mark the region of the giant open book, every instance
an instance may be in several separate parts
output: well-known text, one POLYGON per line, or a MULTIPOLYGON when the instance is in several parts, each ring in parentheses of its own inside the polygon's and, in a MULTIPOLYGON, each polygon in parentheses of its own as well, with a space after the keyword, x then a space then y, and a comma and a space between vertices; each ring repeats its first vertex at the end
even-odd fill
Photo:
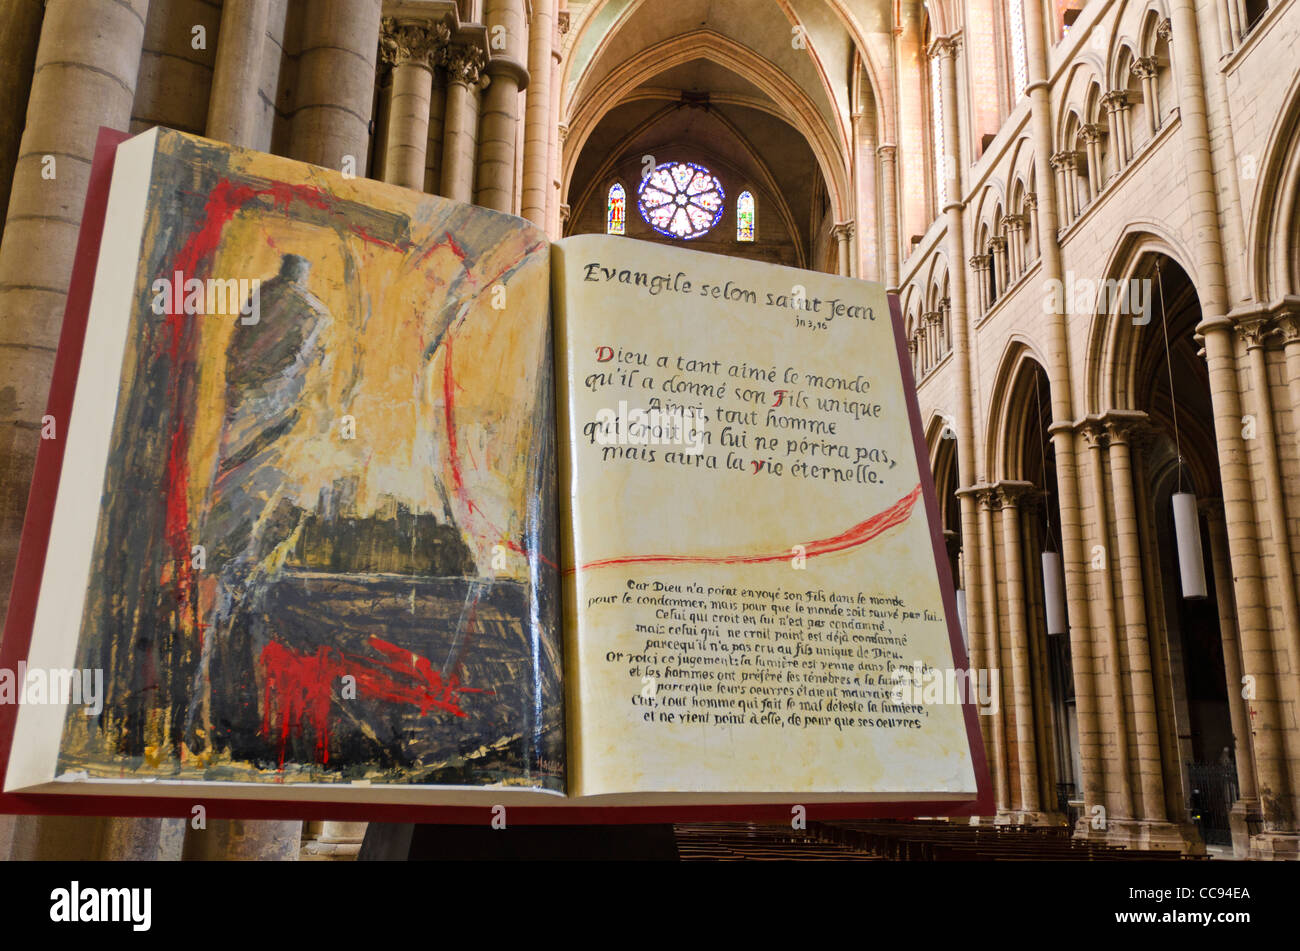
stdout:
POLYGON ((4 788, 7 795, 189 797, 383 804, 569 806, 851 802, 972 803, 983 790, 983 757, 973 711, 966 703, 925 703, 898 672, 960 669, 966 665, 901 333, 883 288, 871 283, 598 234, 554 242, 519 218, 157 128, 118 145, 77 363, 69 418, 47 417, 49 447, 62 461, 46 533, 26 548, 5 647, 27 644, 4 788))

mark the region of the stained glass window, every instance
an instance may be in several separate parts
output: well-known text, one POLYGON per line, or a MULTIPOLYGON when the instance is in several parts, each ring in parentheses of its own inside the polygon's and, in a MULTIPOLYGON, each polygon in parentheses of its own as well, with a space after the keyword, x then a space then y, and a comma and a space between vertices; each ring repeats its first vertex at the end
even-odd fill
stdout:
POLYGON ((641 216, 656 231, 669 237, 690 240, 705 234, 717 224, 723 213, 725 196, 721 183, 708 169, 690 162, 671 162, 659 165, 643 178, 638 193, 638 205, 641 216))
POLYGON ((936 185, 936 212, 941 211, 947 202, 946 143, 945 144, 943 105, 941 91, 940 70, 937 58, 931 58, 930 63, 930 85, 933 126, 932 130, 934 170, 936 185))
POLYGON ((607 205, 607 234, 616 235, 625 235, 626 194, 622 184, 614 183, 609 190, 607 205))
POLYGON ((755 240, 755 200, 750 191, 746 190, 741 192, 736 202, 737 241, 746 242, 751 242, 755 240))
POLYGON ((1023 0, 1008 0, 1009 28, 1012 51, 1012 63, 1014 83, 1014 98, 1019 99, 1024 92, 1027 82, 1027 58, 1023 10, 1023 0))

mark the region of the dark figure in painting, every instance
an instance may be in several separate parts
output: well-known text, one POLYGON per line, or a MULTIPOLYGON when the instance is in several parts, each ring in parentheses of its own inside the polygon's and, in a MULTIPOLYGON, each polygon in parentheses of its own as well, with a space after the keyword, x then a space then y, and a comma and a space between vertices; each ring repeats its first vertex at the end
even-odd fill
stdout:
POLYGON ((207 616, 203 648, 190 716, 191 732, 200 721, 210 727, 214 743, 238 758, 257 752, 254 748, 234 749, 235 745, 254 744, 261 725, 256 683, 250 665, 268 640, 261 600, 282 565, 303 515, 295 495, 292 475, 281 467, 282 441, 314 402, 304 391, 310 373, 328 359, 321 340, 331 319, 325 306, 306 286, 311 263, 299 255, 285 254, 278 274, 252 291, 259 299, 244 311, 257 315, 256 321, 236 324, 226 351, 226 410, 200 534, 217 581, 214 603, 207 616))

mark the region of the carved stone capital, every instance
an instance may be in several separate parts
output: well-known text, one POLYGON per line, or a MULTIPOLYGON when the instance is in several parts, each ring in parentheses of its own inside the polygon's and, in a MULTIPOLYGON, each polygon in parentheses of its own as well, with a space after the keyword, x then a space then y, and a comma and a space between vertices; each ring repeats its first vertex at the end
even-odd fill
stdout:
POLYGON ((1027 222, 1026 216, 1018 214, 1009 214, 1003 217, 1003 222, 1008 231, 1014 232, 1026 226, 1027 222))
POLYGON ((418 65, 430 68, 437 64, 442 50, 450 40, 451 32, 446 23, 423 20, 399 20, 393 17, 385 17, 381 20, 380 57, 382 62, 391 66, 418 65))
POLYGON ((1007 246, 1007 241, 1005 236, 997 235, 990 238, 989 245, 991 252, 996 253, 1005 253, 1007 246))
POLYGON ((998 503, 998 507, 1009 508, 1018 508, 1027 494, 1035 491, 1032 483, 1023 481, 1003 480, 992 487, 992 492, 998 503))
POLYGON ((941 36, 934 39, 929 48, 928 52, 931 57, 938 58, 942 57, 955 58, 960 45, 960 38, 955 34, 947 37, 941 36))
POLYGON ((1125 413, 1111 412, 1097 422, 1104 426, 1109 445, 1126 444, 1144 445, 1147 437, 1153 435, 1152 427, 1149 419, 1145 413, 1125 413))
POLYGON ((1100 103, 1112 112, 1125 108, 1129 105, 1129 94, 1127 90, 1120 89, 1116 89, 1107 92, 1100 99, 1100 103))
POLYGON ((1077 159, 1077 152, 1074 150, 1061 150, 1052 154, 1049 158, 1049 163, 1054 170, 1074 170, 1077 159))
POLYGON ((1275 325, 1286 347, 1290 347, 1300 343, 1300 298, 1288 297, 1274 310, 1275 316, 1275 325))
POLYGON ((1167 17, 1161 20, 1157 25, 1156 29, 1157 35, 1167 43, 1171 42, 1172 32, 1172 26, 1171 19, 1167 17))
POLYGON ((979 509, 996 512, 1001 508, 1002 500, 997 487, 992 485, 980 485, 972 488, 971 493, 979 509))
POLYGON ((850 240, 854 233, 854 222, 841 222, 833 225, 831 229, 831 235, 838 240, 850 240))
POLYGON ((1252 350, 1261 347, 1267 347, 1272 338, 1282 333, 1281 329, 1277 326, 1267 317, 1258 317, 1244 320, 1236 324, 1236 329, 1244 341, 1248 350, 1252 350))
POLYGON ((1103 420, 1098 417, 1090 417, 1079 424, 1078 433, 1089 449, 1099 450, 1104 448, 1108 445, 1109 433, 1103 420))
POLYGON ((479 83, 482 78, 482 71, 486 61, 483 51, 479 47, 466 44, 453 44, 445 47, 444 64, 447 70, 448 82, 459 82, 471 86, 479 83))
POLYGON ((987 269, 990 265, 990 255, 986 254, 979 254, 969 257, 969 264, 971 268, 978 272, 987 269))
POLYGON ((1158 64, 1156 58, 1152 56, 1136 58, 1131 65, 1130 70, 1132 74, 1140 78, 1145 79, 1155 78, 1157 72, 1158 64))
POLYGON ((1100 141, 1106 133, 1106 129, 1098 124, 1093 123, 1089 123, 1081 126, 1079 130, 1079 136, 1087 143, 1095 143, 1100 141))
POLYGON ((565 10, 557 12, 557 24, 558 30, 561 35, 566 35, 569 31, 571 23, 570 17, 571 17, 570 11, 565 10))
POLYGON ((1036 192, 1029 192, 1024 195, 1023 203, 1024 207, 1027 211, 1037 210, 1038 198, 1036 192))
POLYGON ((881 160, 893 162, 896 156, 897 146, 893 144, 880 144, 876 150, 877 154, 881 160))

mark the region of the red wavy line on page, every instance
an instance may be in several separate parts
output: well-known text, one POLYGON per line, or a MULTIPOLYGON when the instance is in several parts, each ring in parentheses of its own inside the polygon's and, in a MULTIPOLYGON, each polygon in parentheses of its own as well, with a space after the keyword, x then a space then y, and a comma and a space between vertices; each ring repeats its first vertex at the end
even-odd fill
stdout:
MULTIPOLYGON (((919 482, 912 491, 884 510, 855 525, 839 535, 804 543, 804 556, 809 558, 859 547, 890 529, 906 522, 910 517, 921 494, 921 486, 919 482)), ((704 556, 676 555, 650 555, 621 557, 599 560, 581 565, 576 571, 619 565, 658 563, 677 564, 756 564, 783 561, 792 557, 793 547, 773 554, 704 556)), ((565 573, 573 573, 576 569, 568 568, 565 573)))

